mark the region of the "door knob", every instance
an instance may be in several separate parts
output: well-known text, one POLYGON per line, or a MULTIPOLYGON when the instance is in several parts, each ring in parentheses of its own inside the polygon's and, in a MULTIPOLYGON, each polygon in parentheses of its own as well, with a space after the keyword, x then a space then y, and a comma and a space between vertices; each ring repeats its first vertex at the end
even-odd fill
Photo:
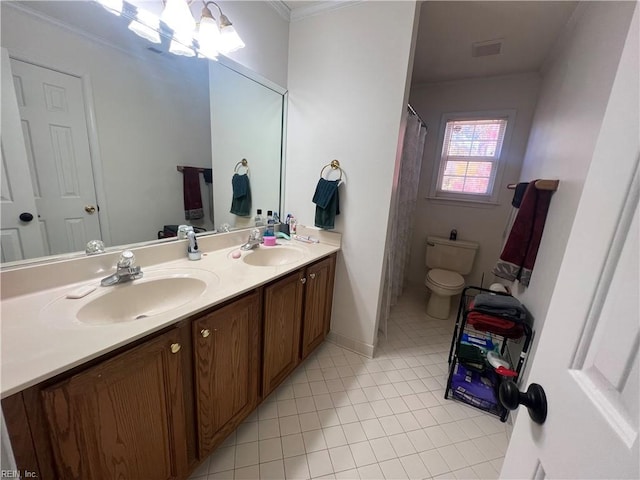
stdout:
POLYGON ((315 279, 316 275, 316 273, 310 273, 310 277, 311 279, 315 279))
POLYGON ((96 209, 96 207, 92 205, 85 205, 84 209, 87 213, 91 214, 95 213, 96 209))
POLYGON ((543 388, 538 384, 532 382, 525 393, 519 391, 517 385, 511 380, 502 382, 499 388, 499 398, 502 405, 509 410, 515 410, 521 404, 527 407, 529 415, 534 422, 541 424, 545 422, 547 414, 547 404, 546 395, 543 388))
POLYGON ((200 332, 202 337, 207 338, 210 334, 211 333, 209 329, 201 329, 201 331, 200 332))
POLYGON ((19 215, 19 219, 24 222, 29 222, 33 220, 33 214, 32 214, 28 212, 24 212, 19 215))
POLYGON ((170 347, 171 353, 175 354, 179 352, 181 348, 181 345, 178 343, 172 343, 170 347))
POLYGON ((300 278, 300 282, 303 284, 305 284, 307 280, 304 276, 303 278, 300 278))

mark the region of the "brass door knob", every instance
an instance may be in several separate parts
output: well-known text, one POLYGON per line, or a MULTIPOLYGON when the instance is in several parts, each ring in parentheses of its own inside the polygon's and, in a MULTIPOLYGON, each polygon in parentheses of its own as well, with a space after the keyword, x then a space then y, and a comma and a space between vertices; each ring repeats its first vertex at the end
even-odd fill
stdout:
POLYGON ((307 280, 305 277, 304 277, 300 279, 300 282, 303 284, 305 284, 307 280))
POLYGON ((209 334, 211 333, 209 329, 202 329, 200 332, 202 337, 206 338, 211 335, 209 334))
POLYGON ((96 207, 92 205, 85 205, 84 209, 87 213, 91 214, 95 213, 96 209, 96 207))
POLYGON ((309 275, 311 279, 315 279, 316 275, 316 273, 310 273, 309 275))
POLYGON ((178 343, 174 343, 170 345, 171 353, 175 354, 179 352, 181 348, 181 345, 178 343))

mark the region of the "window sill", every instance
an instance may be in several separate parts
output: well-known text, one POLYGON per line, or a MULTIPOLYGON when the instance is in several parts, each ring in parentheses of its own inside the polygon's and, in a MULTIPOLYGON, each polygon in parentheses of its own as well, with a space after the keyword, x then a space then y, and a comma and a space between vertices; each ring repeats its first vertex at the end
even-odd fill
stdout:
POLYGON ((500 205, 499 203, 494 201, 488 200, 474 200, 468 199, 450 198, 431 196, 427 196, 426 199, 432 203, 436 204, 447 205, 456 205, 477 208, 490 208, 495 207, 500 205))

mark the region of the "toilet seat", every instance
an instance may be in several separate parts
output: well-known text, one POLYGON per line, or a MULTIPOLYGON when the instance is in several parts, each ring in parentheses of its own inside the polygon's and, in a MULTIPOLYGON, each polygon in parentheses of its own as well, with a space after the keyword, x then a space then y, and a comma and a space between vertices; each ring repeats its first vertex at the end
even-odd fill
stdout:
POLYGON ((463 288, 465 283, 463 278, 459 273, 442 269, 432 269, 428 271, 426 281, 440 288, 448 290, 459 290, 463 288))

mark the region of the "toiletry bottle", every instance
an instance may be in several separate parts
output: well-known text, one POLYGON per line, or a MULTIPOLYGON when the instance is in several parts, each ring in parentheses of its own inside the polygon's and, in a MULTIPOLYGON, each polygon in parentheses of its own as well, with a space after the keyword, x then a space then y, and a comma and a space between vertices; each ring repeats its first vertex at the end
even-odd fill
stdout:
POLYGON ((267 212, 267 220, 266 227, 264 235, 269 236, 273 236, 275 235, 274 224, 273 212, 269 209, 267 212))
POLYGON ((257 213, 254 220, 255 220, 255 227, 260 227, 265 225, 264 219, 262 215, 262 209, 257 209, 257 213))

